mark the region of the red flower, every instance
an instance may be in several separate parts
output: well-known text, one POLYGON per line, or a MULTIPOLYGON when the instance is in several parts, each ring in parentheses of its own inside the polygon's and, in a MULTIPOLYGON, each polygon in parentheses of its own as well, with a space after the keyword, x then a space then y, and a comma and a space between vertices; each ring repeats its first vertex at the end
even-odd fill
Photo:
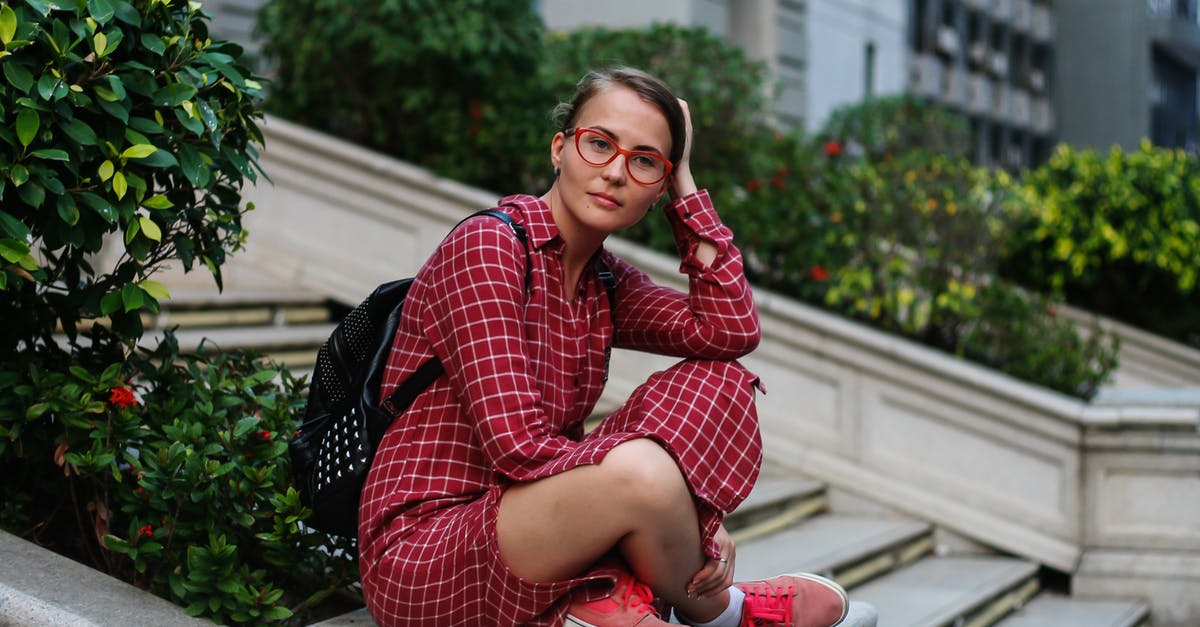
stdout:
POLYGON ((263 429, 258 433, 258 437, 264 440, 269 440, 272 438, 272 434, 269 430, 263 429))
POLYGON ((483 104, 476 100, 474 100, 469 103, 468 110, 468 117, 473 120, 478 120, 482 118, 484 114, 484 108, 483 104))
POLYGON ((153 534, 153 526, 148 524, 141 527, 138 532, 139 536, 146 537, 151 537, 153 534))
POLYGON ((831 140, 825 143, 823 150, 826 156, 833 157, 839 156, 843 150, 842 146, 836 140, 831 140))
POLYGON ((782 190, 786 188, 786 181, 783 176, 777 176, 772 177, 772 186, 777 189, 782 190))
POLYGON ((111 388, 110 392, 109 403, 114 406, 122 409, 132 405, 136 405, 137 401, 131 388, 123 386, 111 388))
POLYGON ((752 192, 756 191, 762 187, 762 182, 757 179, 753 179, 748 181, 744 186, 747 191, 752 192))
POLYGON ((819 264, 812 267, 809 272, 811 278, 816 281, 823 282, 827 280, 830 275, 829 271, 819 264))

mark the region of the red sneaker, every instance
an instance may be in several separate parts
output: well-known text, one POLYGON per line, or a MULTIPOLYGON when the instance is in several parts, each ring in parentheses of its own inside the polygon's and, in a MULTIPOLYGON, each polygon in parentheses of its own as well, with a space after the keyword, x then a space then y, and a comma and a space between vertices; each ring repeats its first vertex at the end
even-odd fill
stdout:
POLYGON ((647 585, 639 581, 630 573, 620 573, 610 596, 593 601, 574 600, 568 609, 565 625, 575 627, 651 627, 670 624, 659 619, 653 606, 653 593, 647 585))
POLYGON ((835 582, 816 575, 803 573, 779 576, 766 580, 733 584, 745 593, 744 601, 741 627, 830 627, 839 623, 845 618, 849 608, 848 596, 842 587, 835 582))

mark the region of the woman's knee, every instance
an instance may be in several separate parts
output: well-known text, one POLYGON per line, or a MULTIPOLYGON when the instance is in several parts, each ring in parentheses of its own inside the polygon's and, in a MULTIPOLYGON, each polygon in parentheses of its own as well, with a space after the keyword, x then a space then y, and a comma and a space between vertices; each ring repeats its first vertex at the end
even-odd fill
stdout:
POLYGON ((685 479, 674 458, 661 444, 649 438, 637 438, 614 447, 606 456, 600 466, 606 471, 610 487, 630 500, 630 504, 646 511, 675 506, 682 502, 691 502, 691 497, 685 479))

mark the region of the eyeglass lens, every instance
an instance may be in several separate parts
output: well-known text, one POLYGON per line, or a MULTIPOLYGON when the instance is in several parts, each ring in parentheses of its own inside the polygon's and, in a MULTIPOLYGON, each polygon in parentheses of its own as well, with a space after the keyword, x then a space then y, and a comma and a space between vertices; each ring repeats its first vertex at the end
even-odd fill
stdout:
POLYGON ((662 180, 666 175, 669 164, 659 156, 649 152, 625 150, 618 147, 612 138, 601 132, 590 129, 577 129, 576 134, 576 148, 581 158, 589 164, 597 166, 608 165, 619 153, 626 156, 626 168, 632 178, 642 184, 653 184, 662 180))

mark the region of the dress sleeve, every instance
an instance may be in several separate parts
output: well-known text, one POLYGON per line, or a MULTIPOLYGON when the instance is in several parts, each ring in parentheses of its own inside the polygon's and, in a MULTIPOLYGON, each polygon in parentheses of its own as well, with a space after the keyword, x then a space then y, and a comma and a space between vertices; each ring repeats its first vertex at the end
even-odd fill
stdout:
POLYGON ((706 190, 673 200, 665 209, 681 260, 680 271, 689 277, 688 293, 655 284, 645 273, 615 258, 611 265, 618 282, 616 297, 616 346, 688 358, 736 360, 757 348, 761 334, 752 292, 744 274, 741 253, 732 242, 733 234, 719 219, 706 190), (695 255, 701 241, 711 242, 718 250, 711 265, 704 265, 695 255))
POLYGON ((554 474, 579 463, 570 454, 579 444, 551 430, 540 407, 540 395, 529 371, 529 358, 524 334, 525 272, 526 259, 523 245, 506 225, 495 219, 479 218, 466 221, 443 242, 425 276, 428 290, 422 323, 436 356, 442 361, 458 400, 473 427, 483 450, 495 470, 517 481, 527 481, 554 474))

